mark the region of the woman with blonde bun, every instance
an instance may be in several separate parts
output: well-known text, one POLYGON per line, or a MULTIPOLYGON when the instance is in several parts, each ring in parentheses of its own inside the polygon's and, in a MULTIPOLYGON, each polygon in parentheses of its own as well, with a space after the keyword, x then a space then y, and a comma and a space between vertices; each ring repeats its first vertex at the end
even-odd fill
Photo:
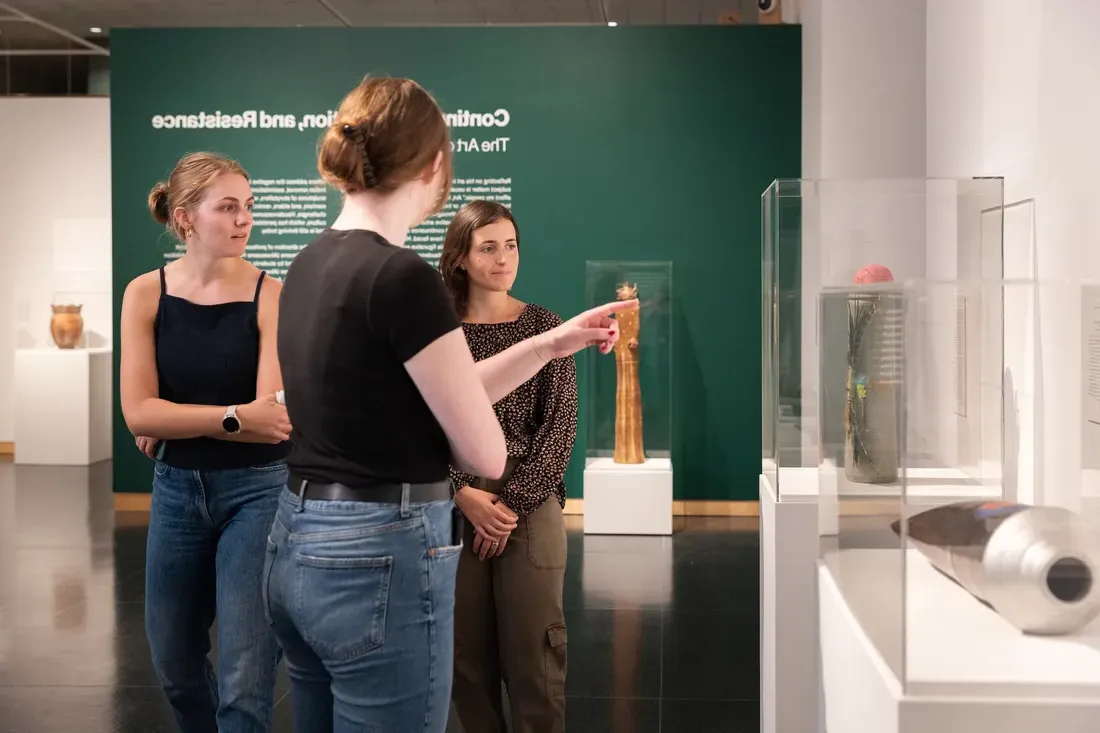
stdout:
POLYGON ((507 458, 505 439, 492 406, 550 362, 593 344, 607 354, 619 335, 612 313, 633 303, 612 303, 586 312, 476 365, 439 271, 405 245, 409 230, 443 208, 451 183, 451 142, 442 110, 424 89, 409 79, 368 78, 346 96, 320 146, 318 165, 321 175, 344 194, 343 210, 332 225, 300 252, 289 269, 284 286, 278 342, 287 408, 295 429, 288 488, 283 492, 268 546, 266 605, 286 654, 297 732, 442 733, 446 730, 453 668, 455 581, 463 529, 452 498, 449 465, 492 479, 502 476, 507 458))
POLYGON ((276 346, 280 284, 242 259, 252 227, 252 195, 247 174, 237 162, 213 153, 194 153, 181 159, 169 178, 149 193, 151 215, 185 245, 180 259, 131 280, 123 297, 120 328, 120 396, 123 415, 140 451, 155 459, 146 565, 146 627, 155 671, 183 733, 267 733, 271 724, 278 643, 264 616, 261 586, 265 542, 287 474, 285 458, 291 428, 285 408, 274 399, 282 384, 276 346), (217 619, 217 671, 209 660, 210 630, 217 619))

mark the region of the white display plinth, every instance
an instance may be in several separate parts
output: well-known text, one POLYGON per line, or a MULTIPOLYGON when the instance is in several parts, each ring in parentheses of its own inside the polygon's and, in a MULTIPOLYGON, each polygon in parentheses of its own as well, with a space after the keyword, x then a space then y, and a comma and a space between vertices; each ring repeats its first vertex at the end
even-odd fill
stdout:
POLYGON ((112 458, 112 350, 108 348, 62 350, 54 348, 16 350, 14 375, 15 397, 14 423, 15 463, 42 465, 87 465, 112 458))
MULTIPOLYGON (((997 614, 933 568, 916 550, 906 550, 905 687, 883 659, 841 592, 824 560, 817 563, 820 644, 825 713, 829 733, 924 733, 972 733, 977 730, 1017 733, 1054 730, 1060 733, 1096 733, 1100 719, 1100 622, 1073 636, 1041 637, 1022 634, 997 614)), ((897 608, 901 579, 897 577, 899 550, 847 550, 839 553, 840 568, 862 608, 875 609, 877 596, 882 596, 882 609, 897 608)), ((883 619, 883 628, 894 626, 901 633, 902 619, 883 619)))
POLYGON ((610 457, 588 458, 583 474, 584 534, 649 535, 672 535, 673 470, 671 458, 647 458, 642 464, 618 464, 610 457))
POLYGON ((824 730, 818 707, 819 690, 815 568, 819 554, 817 488, 818 473, 816 468, 782 468, 779 473, 783 494, 779 497, 767 476, 760 475, 760 531, 761 733, 814 732, 824 730))

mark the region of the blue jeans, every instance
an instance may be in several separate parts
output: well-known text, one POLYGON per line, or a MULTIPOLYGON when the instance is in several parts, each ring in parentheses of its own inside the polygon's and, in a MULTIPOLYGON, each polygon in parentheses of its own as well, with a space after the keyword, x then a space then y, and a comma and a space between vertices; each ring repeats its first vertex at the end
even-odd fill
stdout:
POLYGON ((201 471, 179 469, 159 462, 155 465, 146 565, 146 627, 154 668, 183 733, 267 733, 271 726, 276 668, 282 652, 265 618, 261 587, 265 544, 278 504, 279 493, 288 478, 286 464, 279 462, 242 469, 201 471), (217 676, 209 659, 210 629, 217 616, 217 676))
POLYGON ((407 488, 402 504, 305 500, 288 490, 284 491, 267 546, 265 593, 269 617, 287 656, 296 733, 445 733, 453 671, 453 623, 455 580, 461 546, 452 500, 410 505, 407 488))

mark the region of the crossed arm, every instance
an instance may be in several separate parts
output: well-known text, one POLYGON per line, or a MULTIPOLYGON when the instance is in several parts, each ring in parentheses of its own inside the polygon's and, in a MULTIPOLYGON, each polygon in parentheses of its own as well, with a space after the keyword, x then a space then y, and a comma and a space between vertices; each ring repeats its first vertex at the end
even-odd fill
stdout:
MULTIPOLYGON (((154 325, 159 305, 160 293, 159 274, 155 271, 138 277, 128 285, 123 297, 120 324, 120 400, 124 418, 132 434, 158 440, 167 440, 206 437, 238 442, 270 443, 277 442, 277 436, 248 429, 247 406, 242 406, 241 422, 247 428, 235 435, 226 434, 222 427, 222 420, 228 406, 177 404, 161 398, 159 394, 154 332, 154 325)), ((257 377, 257 402, 283 388, 275 345, 278 319, 278 305, 281 286, 275 279, 265 278, 259 301, 260 355, 257 377)))

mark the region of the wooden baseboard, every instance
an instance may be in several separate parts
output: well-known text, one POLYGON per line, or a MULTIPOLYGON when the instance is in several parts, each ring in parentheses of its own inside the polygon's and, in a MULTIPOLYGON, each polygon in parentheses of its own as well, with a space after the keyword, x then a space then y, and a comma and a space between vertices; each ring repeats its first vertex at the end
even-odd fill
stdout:
MULTIPOLYGON (((759 517, 759 502, 748 501, 679 500, 673 502, 673 516, 730 517, 759 517)), ((892 516, 899 510, 895 499, 893 504, 876 501, 847 501, 840 504, 839 511, 840 516, 892 516)), ((148 493, 115 493, 114 498, 115 512, 142 512, 146 513, 150 512, 152 495, 148 493)), ((567 499, 564 514, 569 515, 583 515, 584 499, 567 499)), ((5 444, 0 443, 0 449, 5 444)))
MULTIPOLYGON (((759 501, 726 501, 704 500, 680 500, 673 502, 673 516, 716 516, 739 517, 759 517, 759 501)), ((583 515, 584 499, 567 499, 564 514, 569 515, 583 515)))
POLYGON ((0 455, 14 455, 14 442, 0 442, 0 455))
POLYGON ((152 493, 114 493, 114 506, 116 512, 149 512, 151 508, 152 493))
POLYGON ((759 517, 759 501, 682 500, 673 502, 673 516, 717 516, 740 517, 759 517))

